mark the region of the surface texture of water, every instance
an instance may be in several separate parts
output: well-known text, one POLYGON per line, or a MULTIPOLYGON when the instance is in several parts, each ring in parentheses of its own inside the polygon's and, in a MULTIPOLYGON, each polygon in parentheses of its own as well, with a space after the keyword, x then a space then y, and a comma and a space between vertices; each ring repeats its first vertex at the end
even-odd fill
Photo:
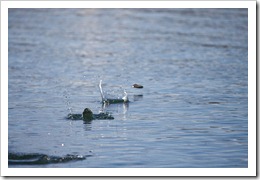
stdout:
POLYGON ((16 165, 9 164, 9 167, 187 167, 248 167, 248 161, 248 58, 247 9, 9 9, 8 23, 8 64, 8 118, 8 143, 9 153, 42 154, 52 157, 63 157, 68 154, 87 157, 83 160, 60 163, 16 165), (101 111, 111 113, 115 120, 94 120, 89 123, 65 119, 68 113, 81 113, 88 106, 95 114, 101 111), (129 93, 130 104, 114 104, 102 107, 98 86, 100 78, 103 80, 103 88, 109 96, 122 97, 124 88, 129 93), (143 84, 144 89, 134 89, 130 87, 135 83, 143 84))

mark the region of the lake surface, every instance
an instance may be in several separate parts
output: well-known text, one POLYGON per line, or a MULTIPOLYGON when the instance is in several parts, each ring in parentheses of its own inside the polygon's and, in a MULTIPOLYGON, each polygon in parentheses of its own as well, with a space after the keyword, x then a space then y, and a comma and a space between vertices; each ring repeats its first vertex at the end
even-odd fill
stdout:
POLYGON ((248 167, 248 28, 247 9, 9 9, 8 22, 8 129, 9 167, 61 168, 90 167, 124 167, 128 168, 139 167, 198 168, 217 167, 248 167), (87 106, 95 113, 107 112, 114 116, 114 120, 94 120, 88 123, 81 120, 66 120, 67 113, 82 113, 87 106), (125 89, 131 103, 102 105, 98 85, 101 79, 103 83, 103 88, 108 97, 122 97, 125 89), (29 158, 36 158, 42 155, 58 160, 39 163, 29 158), (143 85, 144 89, 135 89, 131 87, 135 82, 143 85))

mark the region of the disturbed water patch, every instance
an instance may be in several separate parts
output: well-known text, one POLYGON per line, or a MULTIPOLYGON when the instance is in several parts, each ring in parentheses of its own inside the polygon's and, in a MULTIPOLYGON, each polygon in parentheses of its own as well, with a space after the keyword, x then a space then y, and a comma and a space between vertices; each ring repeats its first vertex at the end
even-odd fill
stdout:
POLYGON ((64 163, 74 161, 84 160, 88 157, 93 156, 91 155, 86 155, 84 156, 80 155, 76 155, 68 154, 64 156, 52 156, 44 154, 34 153, 30 153, 26 154, 22 153, 9 153, 8 156, 8 164, 11 165, 34 165, 60 163, 64 163))

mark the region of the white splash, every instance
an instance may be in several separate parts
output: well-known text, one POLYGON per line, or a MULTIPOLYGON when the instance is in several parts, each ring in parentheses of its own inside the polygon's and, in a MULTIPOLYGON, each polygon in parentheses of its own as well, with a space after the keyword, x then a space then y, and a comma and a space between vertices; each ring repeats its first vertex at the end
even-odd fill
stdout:
MULTIPOLYGON (((115 102, 119 103, 120 101, 118 101, 118 99, 108 99, 105 97, 102 86, 102 80, 100 80, 99 87, 100 95, 101 93, 102 102, 109 102, 107 103, 111 102, 115 103, 115 102)), ((121 98, 123 101, 122 102, 129 102, 128 95, 125 89, 124 90, 124 96, 121 98)), ((120 100, 120 97, 119 99, 119 100, 120 100)))
POLYGON ((128 102, 129 101, 128 96, 128 95, 125 89, 124 90, 124 97, 122 99, 125 101, 123 102, 128 102))
POLYGON ((99 87, 100 92, 103 103, 106 99, 103 92, 102 85, 102 80, 100 80, 99 87))

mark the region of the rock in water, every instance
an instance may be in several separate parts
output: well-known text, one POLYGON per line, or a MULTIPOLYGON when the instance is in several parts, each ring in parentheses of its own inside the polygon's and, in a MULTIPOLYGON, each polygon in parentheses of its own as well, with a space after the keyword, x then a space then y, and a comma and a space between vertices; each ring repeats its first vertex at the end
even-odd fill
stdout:
POLYGON ((132 87, 135 88, 143 88, 143 86, 139 84, 133 84, 132 87))

